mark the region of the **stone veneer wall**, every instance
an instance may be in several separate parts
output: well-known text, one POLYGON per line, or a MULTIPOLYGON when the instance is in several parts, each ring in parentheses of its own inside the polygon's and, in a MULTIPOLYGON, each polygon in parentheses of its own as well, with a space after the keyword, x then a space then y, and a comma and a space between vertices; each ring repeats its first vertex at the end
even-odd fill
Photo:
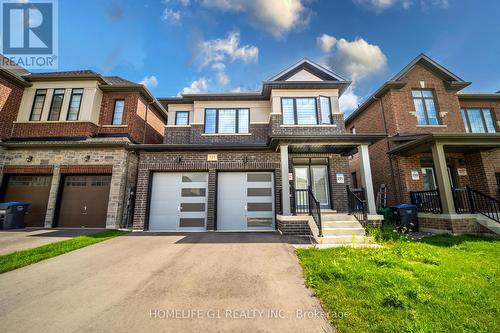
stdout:
POLYGON ((125 195, 125 187, 129 192, 135 181, 134 170, 128 173, 129 180, 127 184, 127 167, 134 168, 134 163, 126 164, 130 153, 123 148, 52 148, 48 147, 33 149, 9 149, 4 151, 4 161, 0 169, 0 179, 3 180, 4 170, 9 173, 52 174, 52 181, 45 221, 45 227, 49 228, 53 226, 55 221, 55 211, 61 177, 61 173, 100 173, 112 171, 112 177, 110 190, 106 224, 106 228, 119 228, 124 214, 123 208, 126 204, 125 195), (89 161, 84 161, 87 154, 91 157, 89 161), (31 162, 27 162, 27 156, 32 156, 31 162))

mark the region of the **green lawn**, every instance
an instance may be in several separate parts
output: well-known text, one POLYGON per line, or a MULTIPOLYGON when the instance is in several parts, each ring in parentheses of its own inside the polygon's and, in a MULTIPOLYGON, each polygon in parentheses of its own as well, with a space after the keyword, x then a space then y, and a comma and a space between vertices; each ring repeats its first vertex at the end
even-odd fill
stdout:
POLYGON ((340 332, 500 332, 500 239, 496 238, 440 235, 425 238, 419 241, 396 240, 382 243, 384 248, 376 249, 358 249, 346 247, 327 249, 298 249, 298 257, 304 269, 306 284, 312 288, 328 313, 331 321, 340 332))
POLYGON ((111 230, 110 230, 94 234, 76 237, 71 239, 49 244, 34 248, 15 252, 0 256, 0 273, 2 273, 35 263, 43 260, 93 244, 97 243, 128 233, 127 231, 111 230))

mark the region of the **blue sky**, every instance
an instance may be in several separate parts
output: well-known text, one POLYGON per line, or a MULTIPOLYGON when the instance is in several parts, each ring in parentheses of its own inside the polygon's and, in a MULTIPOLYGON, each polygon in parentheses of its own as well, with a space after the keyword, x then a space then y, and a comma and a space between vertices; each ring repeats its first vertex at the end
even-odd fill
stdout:
POLYGON ((81 1, 59 0, 59 70, 92 69, 106 75, 118 75, 136 82, 144 81, 156 96, 172 96, 184 92, 259 90, 262 82, 289 65, 305 57, 331 67, 355 82, 342 101, 343 110, 350 110, 422 51, 465 80, 472 81, 469 91, 500 91, 500 1, 444 0, 345 0, 331 1, 309 0, 161 0, 154 1, 116 0, 91 0, 81 1))

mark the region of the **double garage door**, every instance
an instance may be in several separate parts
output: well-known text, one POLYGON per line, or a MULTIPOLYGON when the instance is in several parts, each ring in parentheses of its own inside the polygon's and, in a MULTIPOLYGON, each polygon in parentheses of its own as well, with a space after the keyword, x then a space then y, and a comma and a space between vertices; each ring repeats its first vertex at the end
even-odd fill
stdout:
MULTIPOLYGON (((274 230, 274 189, 273 174, 266 172, 224 172, 217 175, 217 206, 216 219, 217 231, 274 230)), ((199 231, 206 230, 208 203, 208 173, 155 173, 152 180, 151 201, 149 216, 149 231, 199 231)))
MULTIPOLYGON (((57 227, 94 227, 103 228, 106 224, 107 211, 109 198, 109 193, 111 181, 111 175, 67 175, 62 177, 61 193, 58 199, 58 208, 57 227)), ((26 227, 43 227, 44 225, 52 179, 52 175, 8 175, 6 188, 3 201, 17 201, 30 202, 31 204, 25 217, 26 227)))

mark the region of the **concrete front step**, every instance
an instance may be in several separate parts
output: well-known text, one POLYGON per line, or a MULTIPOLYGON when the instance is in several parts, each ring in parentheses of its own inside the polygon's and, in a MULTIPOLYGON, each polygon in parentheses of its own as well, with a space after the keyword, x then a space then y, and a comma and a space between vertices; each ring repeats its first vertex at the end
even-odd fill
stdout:
POLYGON ((370 242, 370 238, 365 236, 353 235, 330 235, 319 238, 319 242, 321 244, 345 244, 364 243, 368 243, 370 242))
POLYGON ((323 228, 323 234, 324 236, 335 235, 349 235, 364 236, 366 231, 362 228, 354 227, 356 228, 342 228, 336 227, 334 228, 323 228))
POLYGON ((337 228, 335 227, 342 228, 362 228, 362 225, 357 221, 323 221, 322 219, 322 224, 323 228, 337 228))
POLYGON ((351 215, 346 214, 330 213, 323 213, 323 211, 322 210, 321 217, 322 221, 357 221, 355 217, 351 215))

